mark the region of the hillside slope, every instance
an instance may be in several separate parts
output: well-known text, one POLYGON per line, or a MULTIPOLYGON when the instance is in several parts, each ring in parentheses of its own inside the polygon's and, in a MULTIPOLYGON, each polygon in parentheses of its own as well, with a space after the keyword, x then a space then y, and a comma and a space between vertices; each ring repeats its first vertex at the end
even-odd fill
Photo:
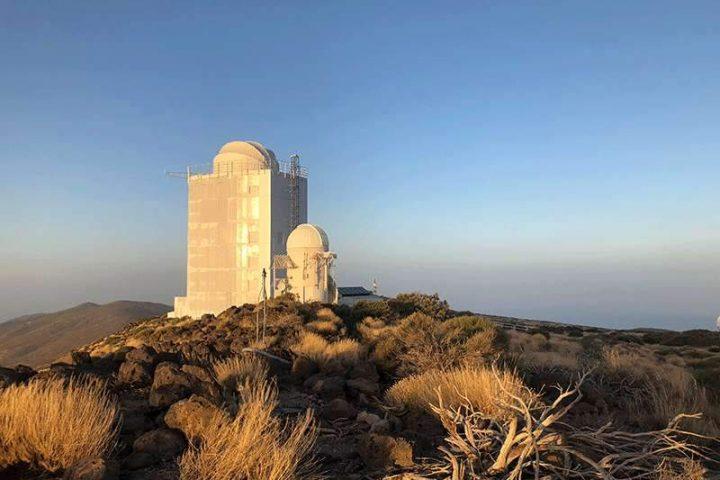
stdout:
POLYGON ((163 314, 171 310, 169 306, 157 303, 129 301, 118 301, 102 305, 86 303, 58 312, 26 315, 0 324, 0 365, 15 365, 19 363, 36 367, 45 365, 74 349, 121 329, 131 322, 163 314))

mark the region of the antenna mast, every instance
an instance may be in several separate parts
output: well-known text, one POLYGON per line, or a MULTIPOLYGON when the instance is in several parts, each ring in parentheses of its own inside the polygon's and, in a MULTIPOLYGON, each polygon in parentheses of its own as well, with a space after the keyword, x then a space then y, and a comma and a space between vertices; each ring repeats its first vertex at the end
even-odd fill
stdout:
POLYGON ((290 211, 289 232, 291 232, 300 224, 300 187, 299 183, 300 171, 300 157, 297 153, 290 156, 289 180, 290 206, 290 211))

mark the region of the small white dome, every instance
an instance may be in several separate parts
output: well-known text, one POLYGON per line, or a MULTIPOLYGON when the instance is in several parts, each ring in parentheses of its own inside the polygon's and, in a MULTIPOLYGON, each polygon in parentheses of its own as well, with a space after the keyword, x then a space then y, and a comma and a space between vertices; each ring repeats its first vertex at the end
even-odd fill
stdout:
POLYGON ((329 241, 327 235, 322 228, 311 224, 300 224, 290 234, 287 241, 287 251, 290 252, 290 250, 307 248, 312 249, 322 249, 322 251, 329 251, 329 241))

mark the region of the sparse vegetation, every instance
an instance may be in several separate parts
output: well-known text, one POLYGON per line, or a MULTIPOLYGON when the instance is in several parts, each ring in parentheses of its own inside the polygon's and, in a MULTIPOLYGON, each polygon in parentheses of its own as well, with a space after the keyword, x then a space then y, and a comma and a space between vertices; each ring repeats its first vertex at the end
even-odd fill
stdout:
MULTIPOLYGON (((435 479, 526 478, 602 478, 613 480, 633 478, 630 470, 653 480, 698 479, 713 475, 716 467, 705 448, 715 449, 720 417, 720 356, 713 346, 669 345, 642 341, 647 332, 621 332, 454 312, 435 295, 405 294, 396 299, 345 306, 298 303, 288 297, 268 300, 265 338, 256 337, 257 305, 245 305, 194 320, 158 317, 132 325, 67 357, 67 361, 40 373, 27 368, 0 369, 0 391, 4 396, 24 387, 42 391, 31 378, 56 378, 63 391, 86 374, 109 379, 123 414, 114 461, 123 468, 136 468, 137 478, 270 479, 308 479, 325 470, 328 478, 396 478, 398 474, 435 479), (265 349, 267 356, 246 353, 248 347, 265 349), (311 455, 319 462, 319 470, 308 468, 311 455), (317 417, 323 428, 314 428, 317 417), (572 385, 560 391, 556 385, 572 385)), ((43 469, 67 476, 77 456, 107 455, 116 433, 110 420, 110 441, 89 430, 81 436, 102 443, 100 448, 64 441, 74 437, 72 425, 39 438, 18 433, 18 428, 0 430, 2 465, 30 461, 41 475, 43 469), (61 439, 64 447, 50 447, 45 443, 61 439)), ((79 415, 86 430, 102 413, 79 414, 73 406, 43 416, 79 415)), ((49 426, 38 421, 36 404, 22 405, 38 431, 49 426)), ((12 408, 0 412, 6 426, 12 408)), ((97 398, 108 398, 101 388, 97 398)))
POLYGON ((505 371, 498 373, 487 367, 465 367, 448 371, 433 370, 407 377, 397 382, 387 391, 386 398, 391 405, 432 413, 432 405, 436 404, 440 396, 447 408, 457 408, 465 403, 495 419, 505 418, 510 412, 502 402, 508 403, 513 396, 525 397, 529 402, 532 395, 523 385, 521 379, 511 372, 505 371))
POLYGON ((16 385, 0 390, 0 468, 22 462, 41 467, 51 472, 66 469, 81 459, 88 457, 104 457, 115 445, 117 407, 108 395, 103 384, 92 380, 68 380, 54 379, 33 381, 26 385, 16 385))
POLYGON ((285 423, 273 415, 273 411, 277 405, 277 390, 271 383, 262 382, 243 388, 243 400, 233 420, 215 419, 202 437, 200 447, 191 447, 180 459, 180 478, 186 480, 228 480, 245 479, 284 480, 309 479, 313 477, 314 465, 310 458, 311 448, 317 435, 315 424, 310 410, 295 422, 285 423))
POLYGON ((244 385, 248 382, 255 383, 263 382, 267 378, 269 369, 267 363, 256 355, 249 354, 247 355, 230 357, 223 360, 215 361, 212 365, 213 372, 218 383, 227 389, 233 391, 244 385))

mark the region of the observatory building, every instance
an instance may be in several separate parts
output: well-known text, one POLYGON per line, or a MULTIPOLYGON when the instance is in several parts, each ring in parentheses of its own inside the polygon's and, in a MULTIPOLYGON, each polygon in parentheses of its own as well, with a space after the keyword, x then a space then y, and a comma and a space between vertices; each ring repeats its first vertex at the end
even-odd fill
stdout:
POLYGON ((333 262, 336 257, 335 253, 329 251, 329 242, 327 234, 318 226, 309 224, 301 224, 292 231, 287 240, 287 255, 276 255, 273 262, 273 282, 277 287, 278 293, 292 293, 296 299, 303 302, 312 301, 317 301, 325 303, 336 303, 338 299, 338 291, 330 271, 333 262), (278 270, 285 270, 285 278, 279 276, 278 270))
POLYGON ((316 253, 329 254, 327 236, 317 227, 303 225, 293 232, 296 226, 307 223, 307 174, 294 155, 288 163, 278 162, 273 151, 256 142, 246 141, 232 141, 221 148, 209 168, 187 169, 188 199, 187 296, 175 298, 174 311, 168 315, 176 317, 190 316, 196 318, 206 313, 218 314, 231 306, 259 302, 264 291, 269 296, 275 295, 275 278, 264 283, 263 272, 287 273, 286 287, 289 291, 307 294, 307 299, 329 299, 328 295, 308 286, 317 280, 326 289, 334 286, 328 272, 331 262, 318 263, 316 253), (285 254, 286 241, 291 250, 283 268, 275 268, 274 257, 285 254), (309 232, 313 229, 322 239, 313 243, 309 232))

